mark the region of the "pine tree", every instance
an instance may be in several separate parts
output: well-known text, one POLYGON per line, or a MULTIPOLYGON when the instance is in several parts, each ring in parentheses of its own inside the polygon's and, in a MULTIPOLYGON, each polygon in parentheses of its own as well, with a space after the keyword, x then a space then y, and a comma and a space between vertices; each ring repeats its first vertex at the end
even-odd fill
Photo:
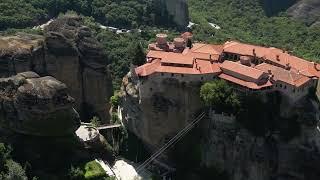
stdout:
POLYGON ((132 64, 136 66, 140 66, 144 64, 146 61, 146 56, 142 47, 140 44, 141 43, 137 43, 132 50, 132 64))

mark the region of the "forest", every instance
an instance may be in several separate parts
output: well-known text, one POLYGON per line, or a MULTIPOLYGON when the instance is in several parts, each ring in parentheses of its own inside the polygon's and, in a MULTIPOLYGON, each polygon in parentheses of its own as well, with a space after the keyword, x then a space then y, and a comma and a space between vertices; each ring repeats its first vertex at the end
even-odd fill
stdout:
MULTIPOLYGON (((115 89, 119 89, 121 84, 121 79, 128 71, 130 63, 133 59, 136 49, 139 45, 146 50, 147 44, 153 40, 156 33, 165 31, 170 34, 170 38, 180 33, 174 24, 166 14, 160 10, 158 0, 2 0, 0 3, 0 30, 10 34, 19 31, 35 32, 30 30, 31 27, 44 23, 50 19, 56 17, 60 14, 70 11, 80 14, 86 19, 89 26, 94 30, 99 41, 103 44, 108 55, 109 69, 113 75, 115 89), (104 30, 100 29, 98 23, 103 25, 114 26, 119 28, 134 29, 143 29, 141 33, 136 32, 124 34, 117 34, 104 30)), ((313 61, 320 61, 320 26, 309 27, 305 24, 291 18, 286 14, 285 9, 294 2, 289 0, 278 5, 275 1, 251 0, 188 0, 190 21, 197 24, 192 29, 196 41, 200 41, 214 43, 222 43, 229 40, 234 40, 267 46, 273 46, 285 49, 300 57, 313 61), (218 30, 211 27, 208 23, 213 23, 218 25, 222 28, 218 30)))

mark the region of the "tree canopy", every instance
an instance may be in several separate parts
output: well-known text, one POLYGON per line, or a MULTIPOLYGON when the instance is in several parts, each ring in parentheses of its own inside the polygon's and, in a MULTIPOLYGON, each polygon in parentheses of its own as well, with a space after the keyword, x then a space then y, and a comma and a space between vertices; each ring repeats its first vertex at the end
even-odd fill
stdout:
POLYGON ((240 105, 240 101, 238 96, 228 84, 223 80, 214 80, 216 81, 208 82, 201 86, 200 92, 200 96, 206 106, 211 107, 215 110, 221 112, 232 113, 236 113, 238 110, 240 105))

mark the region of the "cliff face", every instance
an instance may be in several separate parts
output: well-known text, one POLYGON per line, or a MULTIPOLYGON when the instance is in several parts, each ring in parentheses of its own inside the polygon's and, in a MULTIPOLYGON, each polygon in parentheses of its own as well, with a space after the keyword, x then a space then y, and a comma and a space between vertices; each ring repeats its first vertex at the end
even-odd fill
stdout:
POLYGON ((173 19, 176 24, 181 28, 185 28, 188 25, 189 21, 189 16, 188 5, 186 0, 159 0, 161 1, 163 5, 161 6, 165 7, 168 13, 173 19))
MULTIPOLYGON (((290 180, 294 179, 305 180, 314 180, 319 179, 320 141, 320 132, 317 128, 319 117, 318 102, 305 99, 294 105, 287 105, 284 98, 280 106, 282 111, 281 116, 289 118, 295 114, 298 118, 299 126, 302 132, 289 141, 283 138, 281 133, 276 131, 271 132, 264 136, 255 136, 242 126, 233 118, 224 115, 212 114, 206 119, 202 120, 202 123, 200 127, 201 135, 197 142, 189 143, 195 146, 200 144, 201 150, 201 164, 207 167, 216 167, 227 172, 231 180, 290 180)), ((193 119, 195 114, 202 108, 199 96, 199 84, 187 84, 170 79, 166 79, 162 81, 149 79, 140 82, 130 73, 124 78, 122 90, 121 112, 123 121, 129 130, 134 133, 143 140, 145 144, 153 150, 157 149, 185 127, 187 123, 193 119)), ((281 123, 285 129, 291 125, 289 120, 289 124, 281 123)))
POLYGON ((124 123, 126 124, 130 131, 134 132, 141 139, 151 148, 158 147, 179 131, 183 127, 187 125, 188 121, 193 119, 195 113, 201 109, 201 103, 198 95, 200 84, 182 84, 172 79, 166 79, 160 82, 156 81, 144 81, 143 83, 144 88, 139 92, 139 85, 135 78, 134 79, 130 72, 124 79, 122 90, 122 101, 121 106, 124 123))
POLYGON ((299 119, 301 130, 300 135, 288 141, 282 139, 279 133, 273 132, 263 137, 257 137, 252 135, 245 129, 240 126, 234 121, 228 121, 228 117, 224 117, 220 115, 216 115, 212 116, 210 125, 208 125, 209 129, 208 138, 202 142, 204 147, 202 160, 205 165, 209 167, 213 166, 221 168, 227 172, 232 180, 240 180, 244 179, 251 180, 269 180, 273 179, 280 180, 290 180, 294 179, 305 180, 314 180, 319 179, 320 141, 320 133, 317 127, 319 111, 316 103, 308 100, 302 102, 306 108, 301 111, 300 107, 291 107, 291 112, 295 112, 299 111, 300 115, 299 119))
POLYGON ((288 14, 294 18, 301 20, 309 25, 319 25, 320 23, 320 1, 318 0, 299 0, 297 3, 288 9, 288 14))
POLYGON ((17 132, 24 134, 40 136, 61 136, 72 135, 79 126, 80 124, 80 119, 77 112, 72 107, 75 100, 67 94, 67 86, 54 78, 49 76, 41 77, 37 74, 33 72, 25 72, 8 78, 0 78, 0 112, 1 116, 0 120, 1 124, 7 126, 17 132))
POLYGON ((0 64, 1 62, 0 76, 5 77, 26 71, 33 71, 43 75, 50 75, 65 83, 69 88, 69 92, 75 99, 75 108, 82 114, 84 119, 91 115, 97 115, 104 120, 108 118, 107 113, 108 107, 108 103, 107 99, 112 95, 112 86, 111 79, 106 69, 106 57, 101 46, 93 37, 89 29, 83 25, 82 19, 76 16, 69 16, 60 18, 52 22, 47 28, 44 36, 39 36, 20 34, 16 36, 4 37, 0 37, 0 64))

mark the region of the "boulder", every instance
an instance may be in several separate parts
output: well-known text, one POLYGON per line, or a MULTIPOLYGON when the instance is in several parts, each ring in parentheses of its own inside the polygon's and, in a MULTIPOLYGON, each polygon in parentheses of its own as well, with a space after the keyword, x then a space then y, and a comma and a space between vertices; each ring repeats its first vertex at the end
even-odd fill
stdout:
POLYGON ((37 74, 33 72, 24 72, 8 78, 0 78, 0 103, 1 120, 3 125, 7 125, 11 129, 16 132, 29 135, 42 136, 63 136, 72 135, 80 125, 80 119, 78 114, 73 108, 74 99, 68 95, 68 91, 67 86, 63 83, 50 76, 41 77, 37 74))
POLYGON ((27 34, 18 34, 14 36, 0 36, 0 77, 8 77, 26 71, 33 71, 42 76, 51 76, 66 84, 69 88, 70 95, 75 98, 75 107, 85 121, 93 116, 97 116, 104 120, 108 120, 108 114, 109 104, 107 100, 112 96, 112 81, 109 73, 106 68, 107 64, 107 57, 100 43, 94 37, 89 28, 85 26, 82 18, 78 16, 66 15, 55 20, 46 27, 44 32, 44 36, 39 36, 27 34))

